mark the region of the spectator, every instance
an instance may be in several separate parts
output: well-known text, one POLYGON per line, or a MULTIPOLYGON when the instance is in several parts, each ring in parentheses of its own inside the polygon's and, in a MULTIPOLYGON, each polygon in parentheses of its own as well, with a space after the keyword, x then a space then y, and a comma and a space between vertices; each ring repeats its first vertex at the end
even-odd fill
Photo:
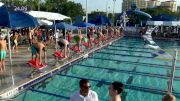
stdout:
POLYGON ((70 101, 98 101, 98 96, 96 92, 91 90, 90 89, 91 86, 90 85, 89 81, 86 79, 81 79, 79 83, 80 88, 81 89, 77 91, 70 97, 70 101))
POLYGON ((112 83, 109 87, 109 94, 111 98, 110 97, 110 101, 121 101, 121 99, 120 95, 123 91, 123 84, 120 82, 115 81, 115 82, 112 83))
POLYGON ((162 101, 176 101, 176 100, 175 96, 171 94, 168 94, 164 96, 162 101))
POLYGON ((0 35, 0 73, 3 72, 7 71, 5 69, 5 61, 7 48, 6 44, 6 40, 4 40, 4 36, 5 37, 1 32, 0 35))

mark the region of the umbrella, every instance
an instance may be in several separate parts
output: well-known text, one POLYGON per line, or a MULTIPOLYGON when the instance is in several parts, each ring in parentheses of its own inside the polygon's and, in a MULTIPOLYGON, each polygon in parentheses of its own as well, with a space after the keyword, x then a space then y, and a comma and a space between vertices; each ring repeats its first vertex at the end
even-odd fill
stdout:
POLYGON ((96 25, 94 24, 83 22, 77 22, 73 24, 74 26, 83 27, 94 27, 96 25))
POLYGON ((0 7, 0 20, 1 18, 0 22, 0 26, 1 26, 13 29, 18 29, 30 27, 35 27, 39 25, 37 20, 33 17, 30 15, 29 14, 18 11, 8 12, 7 7, 4 5, 0 7))
MULTIPOLYGON (((0 26, 6 27, 7 28, 16 29, 28 27, 36 27, 38 24, 37 20, 28 14, 22 12, 16 11, 12 12, 8 12, 8 10, 6 6, 5 5, 1 5, 3 6, 0 6, 0 26)), ((12 83, 14 86, 14 80, 12 68, 12 64, 11 49, 10 40, 9 29, 8 32, 8 39, 9 57, 11 69, 12 79, 12 83)))
POLYGON ((36 20, 38 19, 36 19, 30 15, 29 14, 18 11, 16 11, 8 13, 11 15, 9 15, 10 19, 10 28, 13 29, 19 29, 31 27, 35 27, 39 25, 38 21, 36 20))
POLYGON ((60 29, 71 30, 78 29, 78 27, 72 25, 62 22, 58 23, 57 23, 49 27, 53 29, 56 27, 56 29, 60 29))
POLYGON ((4 6, 0 6, 0 20, 1 18, 0 22, 0 26, 6 27, 10 27, 10 24, 9 15, 6 7, 3 5, 4 6))

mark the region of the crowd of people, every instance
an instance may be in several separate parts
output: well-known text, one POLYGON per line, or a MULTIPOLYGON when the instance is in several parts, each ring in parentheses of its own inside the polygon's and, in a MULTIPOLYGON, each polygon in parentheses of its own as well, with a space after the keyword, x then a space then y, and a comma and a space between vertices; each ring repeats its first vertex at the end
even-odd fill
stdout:
MULTIPOLYGON (((43 64, 47 62, 46 54, 47 48, 48 45, 52 45, 52 43, 57 44, 60 48, 59 52, 61 53, 62 57, 62 58, 66 58, 70 57, 70 49, 76 52, 82 52, 82 45, 90 49, 100 46, 105 43, 109 40, 112 40, 119 37, 123 36, 123 28, 121 27, 111 27, 108 26, 104 27, 91 27, 87 29, 87 36, 86 34, 82 34, 83 29, 79 28, 76 34, 74 34, 74 32, 70 30, 58 37, 54 34, 53 35, 53 30, 46 29, 38 27, 32 29, 16 30, 12 30, 11 33, 11 39, 12 49, 13 53, 16 53, 18 48, 18 42, 25 37, 25 41, 27 41, 28 39, 29 46, 31 50, 32 55, 31 60, 36 60, 40 61, 36 63, 37 66, 43 64), (44 53, 44 59, 42 59, 43 55, 44 53)), ((79 83, 80 89, 70 96, 70 101, 98 101, 98 96, 96 92, 90 89, 91 86, 89 81, 85 79, 81 79, 79 83)), ((4 72, 6 71, 5 66, 5 62, 7 51, 7 39, 3 33, 0 33, 0 72, 4 72)), ((120 82, 114 81, 116 82, 111 83, 109 87, 109 91, 110 101, 121 101, 121 99, 120 95, 123 91, 123 84, 120 82)), ((175 97, 171 94, 168 94, 164 96, 163 101, 175 101, 175 97)), ((57 35, 61 35, 60 33, 57 35)))
MULTIPOLYGON (((153 31, 152 36, 154 38, 180 38, 180 28, 178 28, 174 26, 156 26, 156 28, 157 29, 153 31)), ((148 26, 151 27, 155 27, 155 26, 148 26)), ((141 33, 141 28, 140 31, 141 33)))
MULTIPOLYGON (((80 90, 77 91, 72 94, 70 98, 70 101, 99 101, 98 98, 98 94, 94 91, 90 89, 91 87, 90 82, 86 79, 81 79, 79 83, 80 90)), ((121 101, 121 99, 120 95, 123 91, 123 84, 120 82, 116 81, 112 83, 111 83, 109 87, 107 88, 109 89, 110 101, 121 101)))
MULTIPOLYGON (((82 47, 83 45, 88 48, 91 49, 95 47, 93 46, 99 46, 104 43, 108 40, 113 39, 119 37, 123 35, 123 28, 121 27, 111 27, 107 26, 103 27, 89 27, 87 30, 87 35, 82 33, 84 29, 80 28, 76 31, 66 31, 68 33, 60 33, 60 31, 57 35, 57 31, 54 35, 54 30, 45 28, 43 27, 38 27, 29 29, 13 30, 10 33, 11 38, 12 53, 17 53, 18 51, 18 45, 21 44, 29 44, 29 46, 31 50, 32 55, 31 59, 36 61, 37 60, 36 66, 41 66, 47 62, 46 53, 46 52, 48 48, 47 46, 58 45, 60 50, 59 51, 61 58, 65 59, 69 57, 70 55, 70 49, 71 49, 76 52, 83 52, 82 47), (44 59, 42 58, 44 53, 44 59)), ((7 35, 7 33, 5 33, 1 32, 0 37, 0 50, 1 54, 0 67, 0 72, 5 72, 5 65, 4 61, 6 57, 7 45, 8 40, 7 35)), ((65 31, 61 31, 64 32, 66 32, 65 31)))
MULTIPOLYGON (((94 91, 90 89, 91 87, 90 81, 86 79, 82 79, 79 81, 79 85, 80 89, 74 92, 70 97, 70 101, 99 101, 98 96, 98 94, 94 91)), ((122 101, 121 97, 121 93, 122 94, 124 90, 124 86, 121 82, 117 81, 112 82, 109 86, 108 89, 108 90, 110 98, 109 101, 122 101)), ((162 101, 176 101, 176 100, 175 96, 170 93, 166 94, 162 99, 162 101)))

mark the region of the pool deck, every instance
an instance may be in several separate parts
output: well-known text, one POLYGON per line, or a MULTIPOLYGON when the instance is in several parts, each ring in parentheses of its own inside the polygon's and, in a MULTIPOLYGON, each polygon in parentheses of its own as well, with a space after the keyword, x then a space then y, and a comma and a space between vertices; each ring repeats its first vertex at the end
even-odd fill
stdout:
POLYGON ((48 66, 42 70, 42 73, 36 73, 33 77, 33 79, 30 75, 33 70, 33 68, 28 65, 27 62, 28 61, 31 59, 31 53, 29 47, 28 49, 28 45, 20 46, 19 45, 18 52, 14 53, 12 53, 12 60, 13 58, 12 64, 13 62, 12 66, 10 65, 9 60, 9 54, 6 55, 8 56, 6 59, 6 73, 1 73, 0 76, 0 99, 3 98, 10 98, 16 95, 22 91, 43 80, 55 74, 55 73, 60 71, 63 70, 62 67, 66 67, 73 62, 82 58, 84 58, 88 57, 88 54, 92 53, 110 44, 115 41, 119 40, 122 37, 117 37, 119 38, 109 40, 105 43, 99 46, 100 47, 94 46, 94 48, 92 49, 88 49, 84 47, 83 46, 84 52, 80 53, 76 53, 72 51, 70 53, 70 57, 67 59, 62 61, 62 60, 55 59, 53 53, 55 50, 54 45, 52 45, 48 46, 47 57, 47 62, 48 66), (14 83, 13 85, 12 79, 14 79, 14 83))

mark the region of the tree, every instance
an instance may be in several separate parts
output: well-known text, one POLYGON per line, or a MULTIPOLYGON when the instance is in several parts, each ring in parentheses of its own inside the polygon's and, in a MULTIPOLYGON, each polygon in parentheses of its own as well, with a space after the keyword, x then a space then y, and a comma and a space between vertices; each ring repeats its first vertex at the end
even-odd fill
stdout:
POLYGON ((106 16, 106 13, 101 11, 92 11, 89 15, 89 16, 96 17, 96 16, 101 15, 106 16))
POLYGON ((30 7, 32 11, 33 10, 40 10, 41 4, 41 0, 27 0, 26 3, 26 5, 30 7))
POLYGON ((174 16, 178 16, 179 15, 175 12, 170 11, 169 9, 157 7, 158 8, 149 8, 143 9, 141 10, 151 15, 152 16, 156 16, 161 14, 165 14, 174 16))
POLYGON ((76 16, 81 16, 85 15, 85 12, 80 3, 76 3, 68 0, 0 0, 2 2, 9 5, 22 6, 28 6, 32 9, 30 10, 38 10, 42 11, 55 12, 60 13, 64 15, 69 16, 74 20, 76 16))
POLYGON ((76 16, 81 16, 85 14, 81 4, 79 3, 75 3, 71 1, 63 0, 45 0, 45 7, 47 8, 46 11, 53 12, 57 12, 63 14, 67 16, 69 16, 74 20, 76 16))
POLYGON ((63 4, 62 3, 62 7, 60 12, 65 15, 69 16, 74 20, 76 16, 81 16, 85 15, 85 13, 84 9, 83 9, 81 4, 79 3, 75 3, 71 1, 68 2, 63 4))

